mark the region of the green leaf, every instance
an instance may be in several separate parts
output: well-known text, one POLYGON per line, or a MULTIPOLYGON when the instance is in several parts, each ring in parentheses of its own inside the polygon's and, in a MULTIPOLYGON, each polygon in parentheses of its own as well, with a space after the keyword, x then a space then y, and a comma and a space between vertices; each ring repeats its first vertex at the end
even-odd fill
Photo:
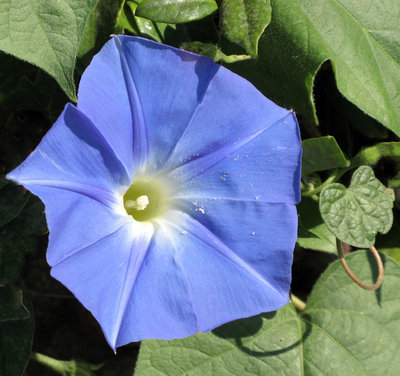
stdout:
POLYGON ((227 324, 209 333, 200 333, 184 339, 169 341, 146 340, 142 342, 134 376, 190 376, 199 375, 217 376, 238 375, 242 376, 265 375, 274 374, 301 375, 301 352, 299 338, 299 325, 295 311, 290 304, 277 311, 227 324), (281 373, 276 373, 279 368, 281 373))
POLYGON ((111 34, 115 33, 115 29, 121 14, 121 8, 125 1, 123 0, 97 0, 97 3, 86 24, 82 38, 79 45, 78 55, 79 61, 79 70, 82 72, 90 62, 93 56, 97 53, 110 37, 111 34))
POLYGON ((37 250, 41 237, 47 230, 44 215, 44 207, 38 198, 32 196, 22 211, 16 218, 6 225, 0 228, 0 242, 1 246, 0 261, 0 279, 13 279, 18 278, 23 266, 26 254, 35 252, 37 250))
POLYGON ((18 288, 14 286, 10 285, 5 285, 4 287, 0 287, 0 322, 15 320, 24 320, 30 317, 29 312, 23 303, 22 291, 18 288))
MULTIPOLYGON (((34 323, 33 315, 31 314, 28 319, 0 322, 0 375, 9 376, 21 376, 28 362, 32 346, 34 323)), ((32 304, 24 299, 24 304, 31 313, 32 311, 32 304)))
POLYGON ((377 2, 373 0, 365 0, 361 2, 349 0, 318 0, 314 1, 304 0, 272 0, 272 20, 259 42, 259 60, 251 62, 242 63, 234 70, 250 79, 268 97, 287 107, 293 107, 299 112, 317 121, 312 95, 314 76, 323 62, 330 60, 335 74, 338 88, 344 96, 365 112, 400 136, 400 97, 397 92, 400 85, 400 24, 397 17, 400 12, 400 2, 396 0, 388 0, 384 2, 377 2))
POLYGON ((391 229, 386 235, 377 235, 375 247, 380 251, 378 252, 384 253, 388 255, 393 258, 400 264, 400 220, 395 220, 391 229))
POLYGON ((158 22, 172 23, 175 24, 188 22, 201 19, 217 10, 218 6, 214 0, 143 0, 137 8, 136 15, 142 17, 158 22))
MULTIPOLYGON (((318 366, 329 369, 333 375, 391 375, 395 376, 400 368, 400 349, 398 340, 400 333, 400 322, 398 312, 400 300, 398 293, 400 286, 400 268, 393 259, 382 256, 385 267, 385 276, 383 286, 375 293, 360 289, 345 273, 339 261, 333 263, 321 277, 314 287, 302 317, 306 325, 310 323, 310 335, 307 339, 305 345, 305 374, 319 374, 318 366), (306 345, 311 343, 316 357, 310 358, 306 355, 310 347, 306 345)), ((375 282, 377 274, 376 262, 370 252, 359 251, 346 256, 346 260, 357 277, 365 283, 370 284, 375 282)))
POLYGON ((28 201, 30 197, 30 193, 21 187, 14 184, 8 183, 0 188, 0 227, 1 227, 13 220, 21 212, 28 201))
POLYGON ((323 137, 306 139, 302 143, 303 150, 302 163, 302 174, 308 174, 315 171, 321 171, 341 167, 348 167, 350 163, 345 156, 333 136, 325 136, 323 137))
MULTIPOLYGON (((398 343, 400 332, 400 322, 398 313, 400 280, 400 268, 395 261, 383 256, 385 264, 385 281, 377 294, 362 290, 349 278, 342 268, 339 261, 332 263, 314 287, 304 312, 299 316, 290 304, 275 312, 229 323, 209 333, 202 333, 183 339, 171 341, 146 340, 142 342, 134 376, 193 376, 197 375, 224 376, 306 375, 311 376, 329 375, 376 376, 397 376, 400 365, 400 350, 398 343)), ((375 263, 370 254, 360 250, 346 257, 347 262, 354 272, 366 283, 373 283, 377 270, 369 267, 375 263)))
POLYGON ((341 240, 351 245, 358 247, 371 247, 374 243, 377 232, 384 234, 390 230, 393 222, 393 215, 392 211, 394 198, 394 194, 393 190, 384 186, 379 180, 375 178, 373 170, 367 166, 362 166, 355 171, 352 177, 350 185, 348 189, 341 184, 330 184, 322 190, 320 197, 320 210, 323 220, 335 236, 341 240))
POLYGON ((182 24, 177 24, 158 22, 154 22, 148 19, 136 16, 136 7, 140 4, 140 0, 126 0, 116 27, 116 33, 127 33, 152 39, 161 43, 167 44, 178 48, 182 48, 182 44, 194 41, 206 41, 209 43, 217 43, 218 39, 216 27, 213 15, 208 16, 200 20, 182 24))
POLYGON ((352 158, 351 163, 351 167, 358 167, 362 165, 366 165, 373 166, 377 164, 381 158, 389 158, 394 160, 400 162, 400 142, 383 142, 364 149, 360 151, 357 155, 352 158))
POLYGON ((80 40, 82 36, 87 19, 96 3, 96 0, 71 0, 67 1, 51 0, 3 0, 0 6, 0 50, 40 67, 56 79, 60 86, 71 99, 75 100, 75 90, 73 76, 75 61, 80 40))
POLYGON ((302 247, 337 254, 336 245, 336 238, 328 228, 320 215, 318 203, 310 198, 303 197, 301 202, 297 205, 299 217, 299 227, 297 243, 302 247))
POLYGON ((220 19, 219 26, 224 36, 232 42, 237 44, 245 49, 248 54, 255 56, 258 54, 258 42, 264 30, 271 20, 271 8, 269 0, 223 0, 220 11, 220 19))
POLYGON ((126 29, 130 31, 132 34, 149 38, 161 43, 164 41, 164 34, 167 27, 173 28, 176 26, 172 24, 159 23, 155 23, 148 19, 136 16, 136 10, 141 1, 126 1, 123 8, 119 22, 116 29, 122 31, 126 29))

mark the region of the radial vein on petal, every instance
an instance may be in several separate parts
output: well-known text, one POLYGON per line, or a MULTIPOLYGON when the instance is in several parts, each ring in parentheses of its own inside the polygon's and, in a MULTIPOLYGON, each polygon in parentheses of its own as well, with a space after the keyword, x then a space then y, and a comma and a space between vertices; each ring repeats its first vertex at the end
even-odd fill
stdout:
POLYGON ((121 204, 118 200, 116 195, 106 188, 89 185, 84 183, 68 181, 60 180, 31 179, 18 179, 18 183, 24 185, 34 185, 65 190, 80 194, 92 199, 112 209, 114 209, 121 204))
POLYGON ((250 266, 231 249, 227 245, 205 226, 188 214, 181 212, 185 220, 190 226, 183 228, 179 225, 170 221, 169 223, 173 226, 177 228, 181 231, 187 231, 193 236, 213 249, 221 255, 244 271, 246 272, 280 296, 283 295, 278 291, 266 280, 256 271, 250 266), (212 239, 212 242, 206 240, 207 237, 212 239), (201 232, 207 236, 203 236, 197 232, 201 232), (197 228, 200 231, 193 231, 197 228))
POLYGON ((260 135, 271 127, 284 119, 292 113, 289 112, 283 117, 257 131, 252 133, 238 141, 230 143, 219 149, 217 149, 210 153, 189 161, 168 171, 168 174, 178 174, 183 168, 186 172, 185 176, 187 181, 203 173, 231 155, 260 135))

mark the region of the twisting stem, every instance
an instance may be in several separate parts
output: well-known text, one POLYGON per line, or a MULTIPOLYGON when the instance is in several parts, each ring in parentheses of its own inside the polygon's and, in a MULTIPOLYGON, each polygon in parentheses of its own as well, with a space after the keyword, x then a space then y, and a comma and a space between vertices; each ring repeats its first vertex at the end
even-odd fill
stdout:
POLYGON ((370 249, 378 265, 378 277, 376 281, 373 285, 367 285, 360 281, 354 274, 349 267, 344 257, 341 241, 337 237, 336 243, 338 254, 340 261, 344 269, 351 279, 358 285, 362 288, 368 290, 374 290, 378 289, 381 285, 383 280, 384 274, 384 269, 382 261, 380 256, 378 252, 374 246, 371 246, 370 249))

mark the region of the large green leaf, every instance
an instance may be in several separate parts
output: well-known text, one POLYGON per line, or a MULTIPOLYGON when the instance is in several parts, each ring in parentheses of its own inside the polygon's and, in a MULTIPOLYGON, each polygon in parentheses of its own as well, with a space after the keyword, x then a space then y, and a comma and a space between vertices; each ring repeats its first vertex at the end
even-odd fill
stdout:
POLYGON ((75 99, 75 90, 73 76, 75 61, 80 40, 82 36, 87 19, 96 4, 96 0, 3 0, 0 4, 0 50, 15 56, 30 63, 38 66, 54 77, 62 88, 71 99, 75 99))
POLYGON ((82 72, 90 62, 92 58, 101 48, 110 37, 111 34, 115 33, 115 29, 122 11, 121 7, 122 7, 125 0, 97 0, 97 3, 88 20, 81 40, 79 45, 78 56, 79 58, 77 67, 82 72))
MULTIPOLYGON (((172 341, 147 340, 142 343, 134 376, 263 376, 267 375, 282 376, 306 375, 311 376, 329 375, 374 376, 397 376, 400 368, 400 317, 398 311, 400 300, 398 292, 400 285, 400 267, 394 260, 384 257, 386 275, 383 285, 377 293, 361 290, 344 272, 339 261, 333 263, 321 277, 314 287, 304 312, 299 316, 290 304, 275 312, 227 324, 210 333, 200 334, 184 339, 172 341)), ((375 265, 372 257, 364 251, 360 251, 346 257, 351 269, 366 283, 374 282, 376 268, 371 269, 371 265, 375 265)))
POLYGON ((258 41, 265 28, 269 23, 271 19, 271 11, 270 0, 223 0, 220 11, 220 20, 219 24, 222 32, 226 38, 244 48, 248 54, 256 56, 258 52, 258 41))
POLYGON ((397 92, 400 85, 400 2, 396 0, 377 1, 373 0, 356 1, 352 0, 272 0, 272 20, 259 42, 259 60, 240 64, 235 70, 248 78, 268 96, 288 107, 292 107, 311 118, 316 118, 312 95, 314 77, 321 64, 327 60, 331 61, 336 77, 337 85, 342 94, 368 114, 400 136, 400 97, 397 92))
POLYGON ((396 260, 400 265, 400 222, 399 218, 395 218, 393 225, 391 229, 387 234, 383 235, 378 234, 376 240, 375 247, 380 251, 378 252, 384 253, 390 256, 396 260))
POLYGON ((136 11, 136 15, 142 17, 158 22, 172 23, 177 24, 201 19, 217 10, 217 3, 213 0, 142 0, 138 6, 136 11))
MULTIPOLYGON (((32 314, 26 319, 0 322, 0 376, 20 376, 22 375, 30 356, 33 338, 34 320, 32 314)), ((31 313, 32 311, 32 306, 29 301, 24 301, 24 304, 31 313)))
POLYGON ((379 180, 375 178, 373 170, 367 166, 362 166, 355 171, 352 177, 351 183, 348 189, 341 184, 337 183, 326 186, 322 191, 320 197, 320 210, 323 220, 335 236, 341 240, 351 245, 358 247, 370 247, 374 245, 375 237, 378 232, 384 234, 389 231, 393 223, 393 215, 392 211, 394 198, 394 194, 393 190, 384 186, 379 180))

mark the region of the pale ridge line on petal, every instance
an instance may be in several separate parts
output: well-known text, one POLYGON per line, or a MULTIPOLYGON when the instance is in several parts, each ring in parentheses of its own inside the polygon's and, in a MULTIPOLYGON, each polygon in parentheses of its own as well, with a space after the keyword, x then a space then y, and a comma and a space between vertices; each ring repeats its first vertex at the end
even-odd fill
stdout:
POLYGON ((99 239, 89 244, 82 248, 73 251, 54 264, 50 265, 52 269, 53 268, 64 262, 69 259, 88 250, 93 246, 103 240, 111 236, 117 232, 124 226, 128 223, 125 221, 119 225, 116 229, 112 231, 108 234, 103 236, 99 239))
POLYGON ((265 285, 281 297, 287 298, 282 293, 277 290, 266 280, 256 271, 251 267, 241 258, 232 250, 220 239, 205 226, 200 222, 188 214, 183 212, 179 212, 190 226, 190 227, 184 229, 179 225, 170 221, 168 222, 173 226, 178 228, 181 230, 187 230, 190 234, 204 243, 241 269, 245 271, 260 282, 265 285), (211 243, 207 241, 193 230, 193 227, 197 227, 211 238, 212 238, 215 244, 211 243))
MULTIPOLYGON (((174 254, 174 259, 176 263, 179 267, 181 271, 183 277, 186 283, 186 289, 189 296, 189 301, 192 308, 192 311, 196 321, 196 328, 200 331, 201 331, 198 317, 197 310, 195 307, 195 300, 191 291, 187 276, 181 264, 179 259, 174 254)), ((159 223, 160 227, 164 227, 164 232, 166 236, 167 237, 171 240, 171 244, 173 244, 174 251, 175 250, 176 250, 173 237, 170 235, 170 231, 165 230, 165 225, 161 222, 167 222, 165 223, 170 225, 172 223, 167 220, 161 220, 157 223, 159 223)), ((174 226, 172 227, 178 228, 178 226, 174 226)))
POLYGON ((122 322, 126 313, 127 306, 134 290, 136 281, 141 271, 144 262, 148 253, 155 229, 150 225, 152 227, 141 232, 139 242, 133 235, 131 248, 120 295, 117 305, 117 315, 115 324, 110 338, 113 349, 115 350, 117 346, 122 322), (136 257, 132 260, 134 253, 136 257))
POLYGON ((121 41, 118 36, 113 35, 113 39, 119 52, 121 65, 131 109, 133 126, 133 137, 132 144, 134 156, 135 170, 144 167, 147 160, 148 152, 148 138, 145 119, 141 102, 131 69, 127 61, 124 50, 123 50, 121 41))
POLYGON ((60 180, 29 179, 18 179, 17 182, 22 185, 35 185, 44 187, 60 189, 70 191, 76 193, 81 194, 98 202, 114 210, 121 205, 116 196, 112 194, 109 190, 102 187, 90 186, 83 183, 60 180))
POLYGON ((275 202, 267 201, 263 199, 240 199, 232 198, 220 197, 198 196, 192 197, 194 196, 186 196, 182 195, 184 196, 173 196, 172 198, 177 200, 198 201, 208 200, 211 201, 230 201, 234 202, 253 203, 265 203, 273 205, 283 205, 281 204, 290 205, 296 205, 294 204, 282 202, 275 202))
POLYGON ((186 181, 194 178, 197 176, 202 174, 228 157, 233 153, 237 151, 241 148, 246 145, 258 136, 273 126, 289 116, 293 113, 289 110, 284 116, 267 125, 263 128, 256 132, 252 133, 245 137, 241 140, 235 143, 229 144, 208 154, 207 154, 195 159, 193 159, 167 172, 168 174, 176 172, 180 169, 184 168, 190 171, 194 171, 199 170, 198 168, 190 169, 190 165, 196 163, 200 164, 204 164, 204 167, 195 173, 193 174, 187 174, 186 181), (223 153, 223 157, 213 160, 214 155, 215 156, 223 153))
POLYGON ((166 157, 165 159, 164 166, 168 163, 171 157, 175 151, 179 143, 184 136, 187 132, 191 125, 196 113, 197 113, 198 109, 198 108, 202 103, 209 87, 211 80, 214 71, 218 71, 219 67, 210 57, 210 67, 208 75, 206 84, 203 92, 199 101, 197 101, 197 104, 185 128, 177 141, 172 149, 166 157))

